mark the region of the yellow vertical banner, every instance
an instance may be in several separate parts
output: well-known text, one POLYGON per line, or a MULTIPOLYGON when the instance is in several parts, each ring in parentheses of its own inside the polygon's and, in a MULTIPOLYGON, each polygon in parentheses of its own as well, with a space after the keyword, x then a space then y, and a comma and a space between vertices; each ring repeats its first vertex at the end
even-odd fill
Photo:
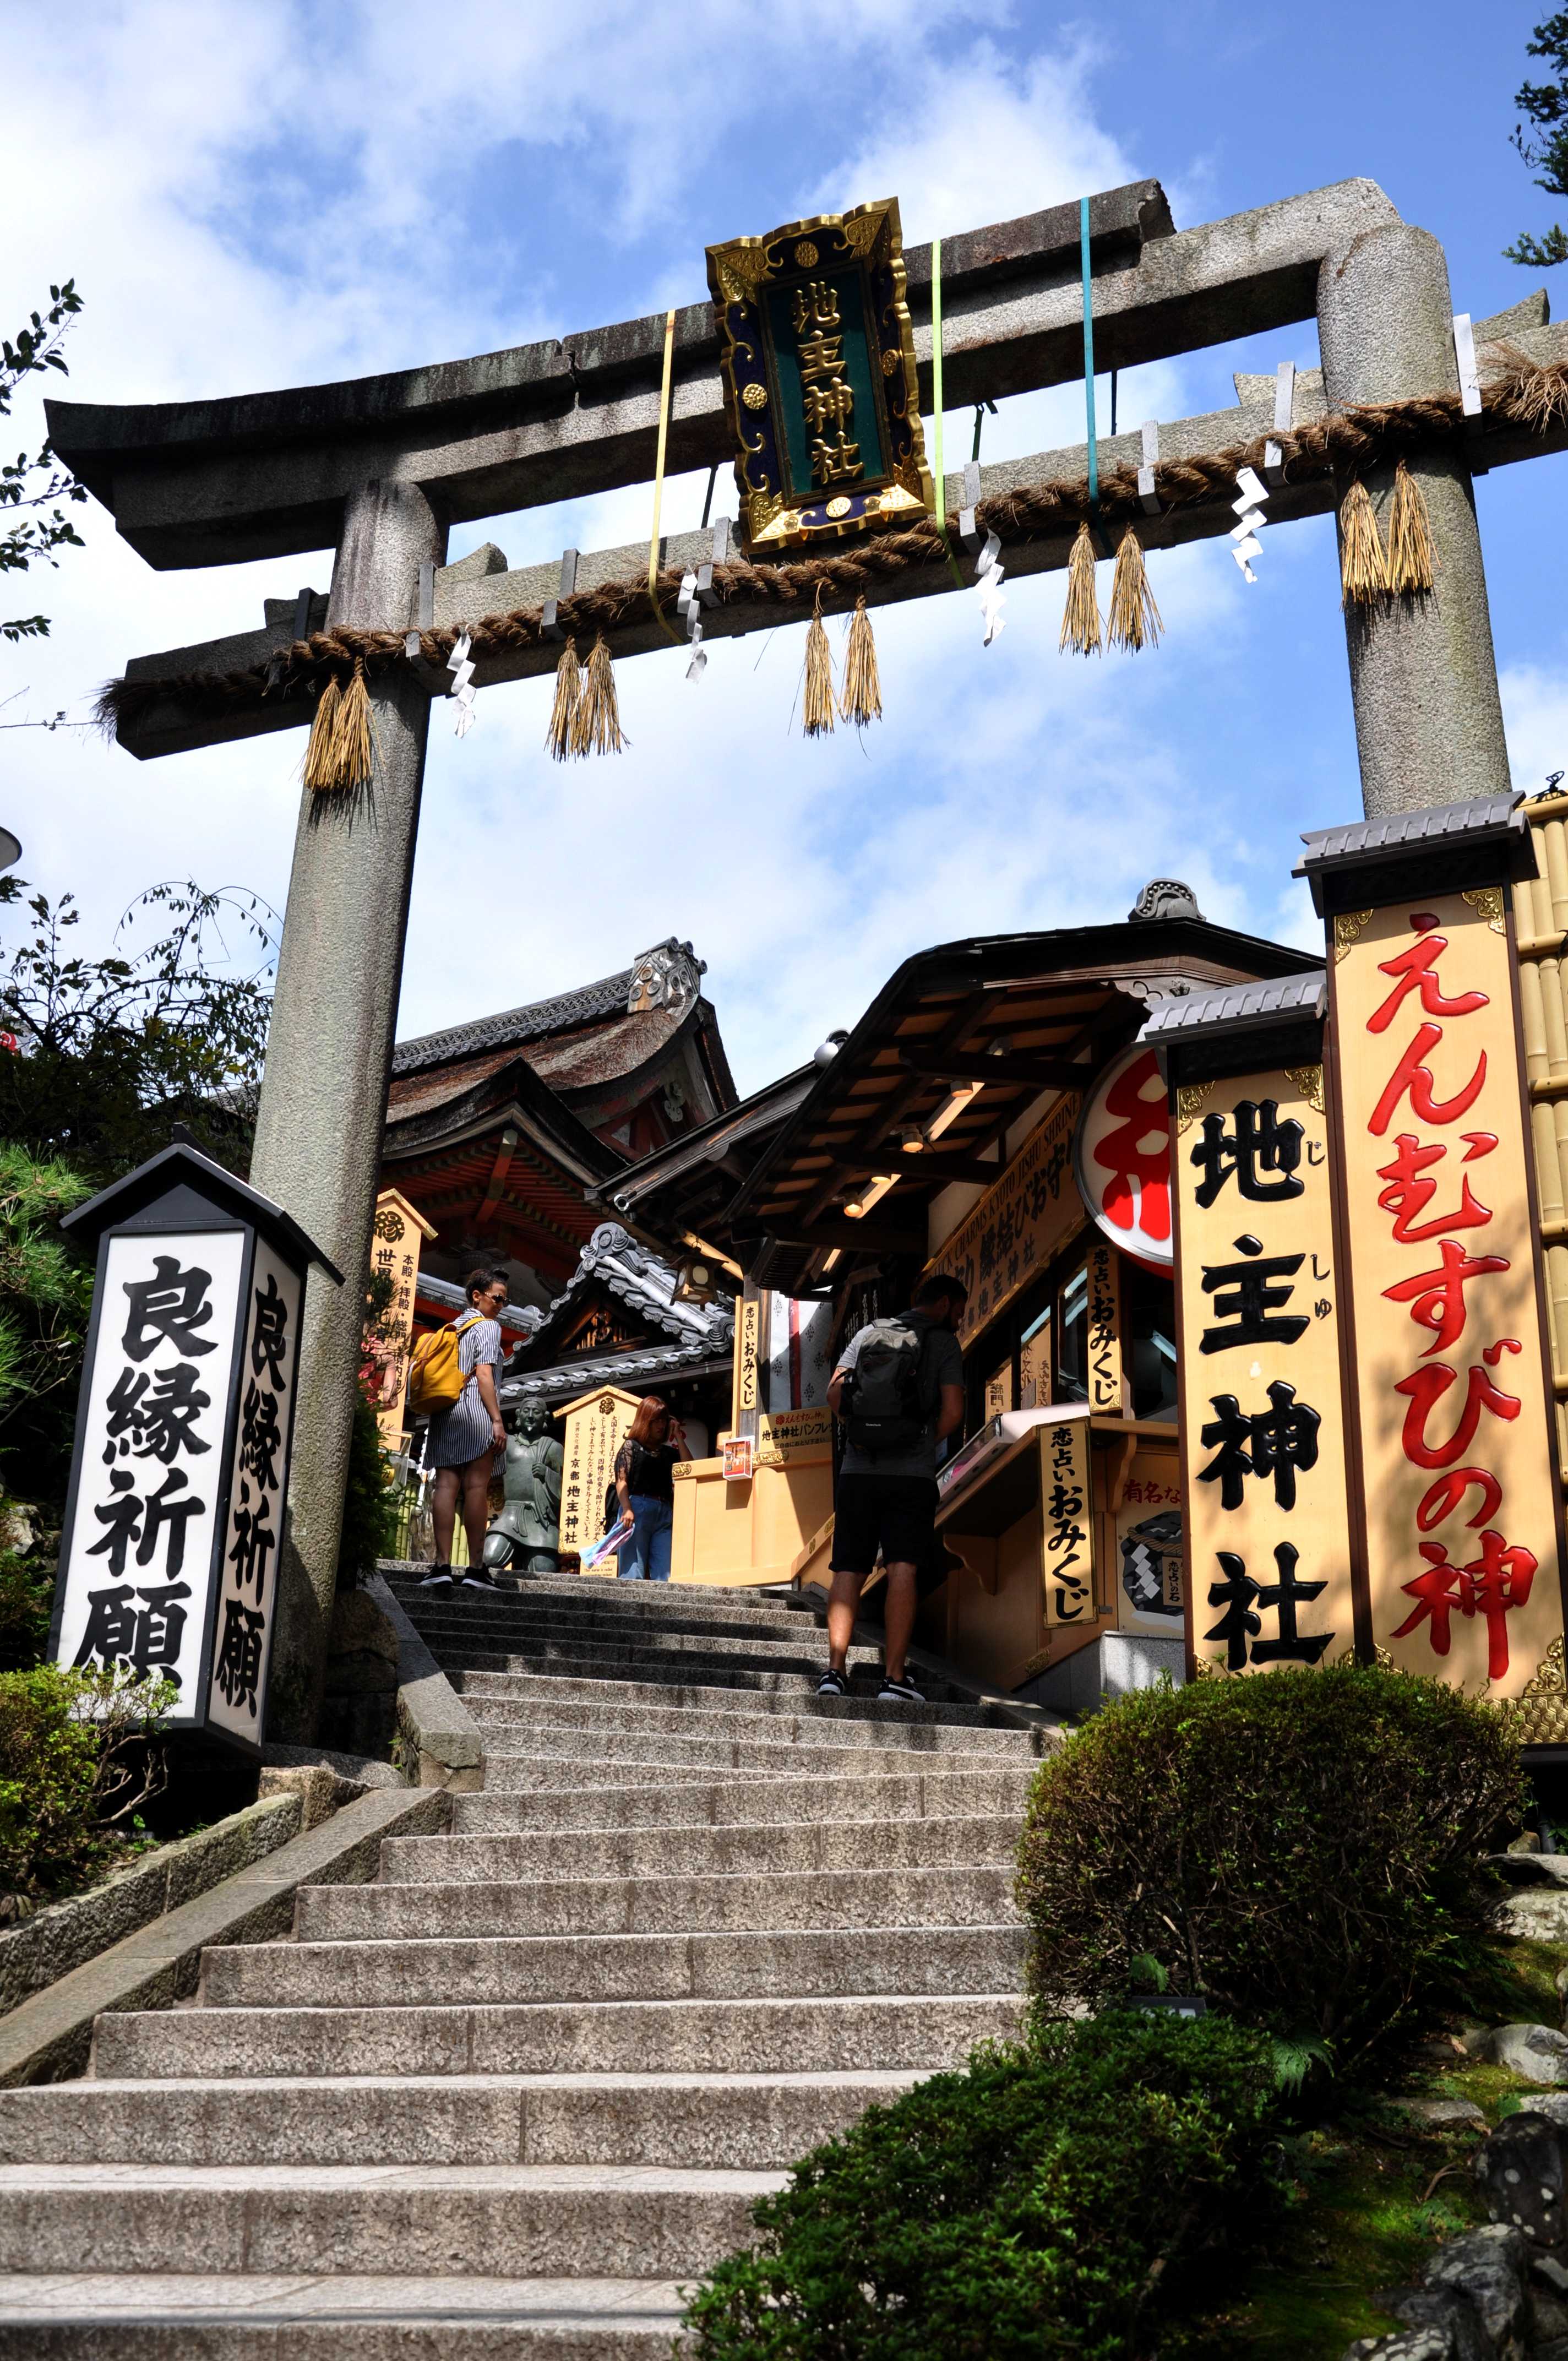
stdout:
POLYGON ((1520 1050, 1503 889, 1494 884, 1340 914, 1332 921, 1332 983, 1373 1639, 1399 1665, 1500 1697, 1519 1697, 1563 1632, 1552 1407, 1531 1217, 1520 1050))
POLYGON ((1096 1612, 1093 1577, 1090 1478, 1090 1431, 1087 1407, 1040 1428, 1042 1524, 1041 1557, 1047 1627, 1066 1627, 1094 1622, 1096 1612))
MULTIPOLYGON (((581 1552, 601 1537, 606 1530, 606 1494, 613 1477, 614 1462, 639 1407, 638 1398, 610 1386, 580 1397, 554 1414, 564 1421, 560 1544, 562 1551, 581 1552)), ((604 1570, 612 1576, 617 1570, 613 1558, 604 1570)))
POLYGON ((1120 1301, 1120 1263, 1114 1248, 1105 1238, 1095 1238, 1089 1246, 1087 1260, 1087 1368, 1090 1409, 1097 1415, 1121 1415, 1124 1407, 1120 1301))
POLYGON ((731 1425, 736 1433, 747 1433, 755 1437, 755 1420, 760 1409, 760 1376, 762 1298, 757 1290, 749 1281, 736 1307, 731 1425))
POLYGON ((1174 1149, 1187 1532, 1194 1652, 1200 1663, 1231 1673, 1322 1664, 1354 1647, 1354 1608, 1331 1174, 1321 1065, 1203 1082, 1181 1093, 1174 1149))

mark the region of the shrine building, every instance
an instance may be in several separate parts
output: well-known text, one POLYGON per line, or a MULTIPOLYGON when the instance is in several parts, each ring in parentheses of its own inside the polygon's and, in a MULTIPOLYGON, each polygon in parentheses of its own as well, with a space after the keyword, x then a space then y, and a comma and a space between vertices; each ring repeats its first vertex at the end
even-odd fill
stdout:
POLYGON ((380 1174, 380 1191, 396 1191, 431 1227, 420 1258, 414 1330, 450 1319, 462 1303, 461 1283, 477 1262, 505 1266, 510 1281, 510 1334, 521 1337, 530 1307, 543 1314, 570 1280, 602 1213, 595 1194, 629 1164, 693 1137, 735 1104, 736 1093, 713 1006, 701 994, 702 962, 673 937, 618 972, 587 986, 399 1044, 394 1053, 380 1174))

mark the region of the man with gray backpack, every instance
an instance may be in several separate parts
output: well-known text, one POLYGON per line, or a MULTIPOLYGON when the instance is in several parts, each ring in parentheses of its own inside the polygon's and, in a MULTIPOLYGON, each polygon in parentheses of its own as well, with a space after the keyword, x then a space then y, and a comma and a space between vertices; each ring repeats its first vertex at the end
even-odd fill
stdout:
POLYGON ((960 1280, 938 1273, 923 1281, 910 1312, 868 1323, 850 1339, 835 1369, 828 1394, 830 1409, 845 1428, 845 1446, 836 1496, 831 1587, 828 1609, 829 1667, 817 1686, 819 1697, 848 1696, 845 1668, 861 1588, 881 1554, 886 1576, 885 1666, 880 1701, 922 1702, 921 1692, 906 1678, 905 1655, 916 1612, 916 1568, 933 1551, 937 1504, 937 1444, 961 1430, 964 1418, 963 1364, 956 1333, 968 1295, 960 1280))

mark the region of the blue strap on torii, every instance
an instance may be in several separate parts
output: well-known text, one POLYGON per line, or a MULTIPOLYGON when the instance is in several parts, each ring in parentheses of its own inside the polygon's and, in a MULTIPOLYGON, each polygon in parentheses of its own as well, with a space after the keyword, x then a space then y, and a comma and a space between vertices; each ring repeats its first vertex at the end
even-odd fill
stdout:
POLYGON ((1098 478, 1092 306, 1090 243, 1090 198, 1080 198, 1080 270, 1081 274, 1089 498, 1091 513, 1098 523, 1099 482, 1098 478))

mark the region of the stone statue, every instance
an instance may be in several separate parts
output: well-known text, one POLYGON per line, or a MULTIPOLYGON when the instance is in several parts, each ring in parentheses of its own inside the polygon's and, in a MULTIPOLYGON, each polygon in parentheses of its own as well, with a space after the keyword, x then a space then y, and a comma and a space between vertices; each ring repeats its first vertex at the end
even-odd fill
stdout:
POLYGON ((563 1445, 550 1432, 549 1414, 543 1405, 530 1404, 505 1415, 510 1433, 506 1445, 503 1481, 505 1499, 487 1534, 483 1556, 488 1566, 536 1574, 554 1572, 559 1568, 559 1521, 564 1458, 563 1445))

